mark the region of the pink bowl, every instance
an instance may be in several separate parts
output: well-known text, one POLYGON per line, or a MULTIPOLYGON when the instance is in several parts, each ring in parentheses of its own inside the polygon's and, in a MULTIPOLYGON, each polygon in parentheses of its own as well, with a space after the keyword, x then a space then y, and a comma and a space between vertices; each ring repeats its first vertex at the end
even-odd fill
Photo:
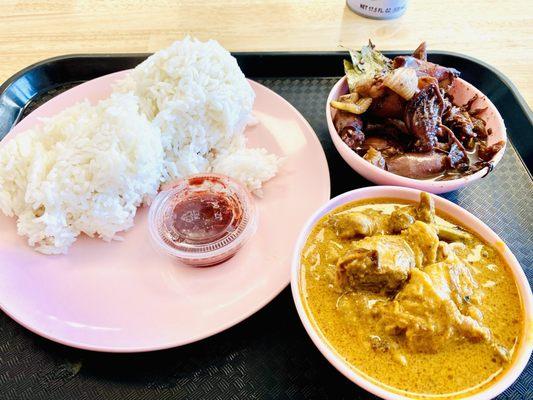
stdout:
MULTIPOLYGON (((301 265, 300 260, 301 252, 309 234, 316 223, 326 214, 332 210, 352 201, 379 198, 401 199, 415 202, 419 200, 420 191, 414 189, 390 186, 376 186, 353 190, 335 197, 324 205, 309 219, 300 233, 293 255, 291 274, 291 286, 293 298, 300 318, 307 332, 316 346, 335 368, 353 382, 375 395, 388 400, 402 400, 410 398, 389 390, 370 381, 354 369, 330 346, 306 313, 301 297, 300 278, 301 265)), ((515 279, 523 304, 525 315, 524 330, 520 346, 517 350, 509 369, 492 384, 482 391, 462 399, 477 400, 492 399, 509 387, 519 376, 526 366, 533 349, 533 296, 526 276, 517 260, 510 250, 498 236, 486 225, 480 220, 459 206, 447 200, 437 196, 433 196, 436 208, 459 221, 470 230, 476 233, 489 244, 498 249, 509 267, 515 279)))
MULTIPOLYGON (((336 99, 340 96, 348 93, 348 88, 346 77, 342 77, 334 86, 329 94, 326 105, 326 115, 329 132, 335 146, 342 157, 354 170, 367 179, 375 183, 385 185, 393 185, 409 187, 437 194, 453 191, 487 175, 487 168, 483 169, 471 175, 449 181, 440 181, 422 180, 404 177, 381 169, 369 163, 356 153, 342 141, 333 124, 333 120, 336 110, 330 106, 331 101, 336 99)), ((489 145, 502 140, 507 142, 506 129, 502 118, 494 104, 481 92, 472 85, 457 77, 449 92, 454 98, 454 103, 460 105, 464 104, 475 95, 478 94, 478 99, 474 104, 475 108, 482 108, 487 107, 487 111, 482 116, 488 128, 492 129, 492 133, 487 140, 489 145)), ((506 145, 492 159, 494 168, 503 156, 506 145)))

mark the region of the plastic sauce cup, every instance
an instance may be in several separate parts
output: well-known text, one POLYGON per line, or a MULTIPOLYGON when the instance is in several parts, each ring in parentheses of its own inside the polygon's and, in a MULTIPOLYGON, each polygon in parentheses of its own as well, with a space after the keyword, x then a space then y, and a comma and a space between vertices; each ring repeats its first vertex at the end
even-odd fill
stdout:
POLYGON ((194 266, 211 266, 222 262, 233 256, 257 230, 257 213, 253 198, 245 187, 229 177, 217 174, 197 174, 175 182, 172 187, 159 193, 154 200, 149 211, 149 226, 151 239, 158 250, 186 264, 194 266))

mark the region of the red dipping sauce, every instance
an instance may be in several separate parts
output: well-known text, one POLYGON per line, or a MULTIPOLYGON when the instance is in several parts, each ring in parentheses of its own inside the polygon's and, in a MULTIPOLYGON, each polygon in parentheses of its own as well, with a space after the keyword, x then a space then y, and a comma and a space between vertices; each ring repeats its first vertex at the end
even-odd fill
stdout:
POLYGON ((172 188, 159 193, 150 208, 149 219, 151 237, 157 248, 174 257, 184 263, 196 266, 205 266, 217 264, 233 256, 256 231, 256 212, 252 197, 245 187, 229 177, 216 174, 200 174, 176 182, 172 188))

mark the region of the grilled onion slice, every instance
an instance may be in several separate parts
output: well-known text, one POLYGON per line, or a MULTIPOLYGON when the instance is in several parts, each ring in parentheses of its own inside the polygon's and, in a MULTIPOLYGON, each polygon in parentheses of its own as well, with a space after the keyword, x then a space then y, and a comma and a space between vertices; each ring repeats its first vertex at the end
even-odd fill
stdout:
POLYGON ((362 114, 367 111, 370 106, 372 102, 372 98, 361 98, 354 102, 334 101, 330 103, 331 106, 337 109, 346 111, 355 114, 362 114))
POLYGON ((410 100, 418 90, 418 78, 415 70, 411 68, 401 67, 391 71, 383 80, 383 84, 389 88, 400 96, 406 100, 410 100))

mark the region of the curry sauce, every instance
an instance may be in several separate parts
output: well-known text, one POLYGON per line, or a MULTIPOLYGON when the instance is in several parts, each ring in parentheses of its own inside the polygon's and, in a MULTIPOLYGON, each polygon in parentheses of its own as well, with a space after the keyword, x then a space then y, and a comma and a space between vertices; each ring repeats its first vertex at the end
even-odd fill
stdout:
POLYGON ((370 202, 355 202, 342 206, 322 218, 313 229, 302 252, 301 294, 308 315, 333 350, 359 373, 382 387, 415 398, 457 398, 473 394, 491 384, 509 366, 522 334, 524 320, 521 299, 511 272, 497 251, 444 215, 435 215, 433 205, 417 206, 387 199, 376 199, 370 202))

